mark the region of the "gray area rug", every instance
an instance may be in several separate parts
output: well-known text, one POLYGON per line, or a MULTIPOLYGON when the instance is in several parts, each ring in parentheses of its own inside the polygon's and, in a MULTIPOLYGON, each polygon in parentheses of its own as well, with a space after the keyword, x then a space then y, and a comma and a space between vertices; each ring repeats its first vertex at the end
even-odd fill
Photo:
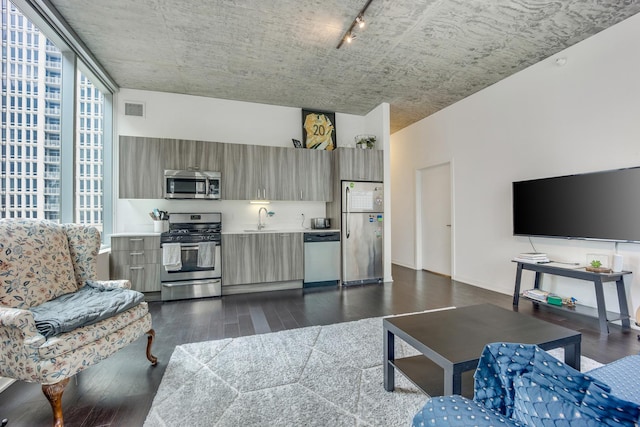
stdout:
MULTIPOLYGON (((409 426, 414 415, 428 398, 400 374, 396 374, 396 387, 394 392, 385 392, 383 385, 383 339, 382 318, 373 318, 324 326, 316 326, 259 335, 182 345, 175 348, 144 425, 148 427, 185 425, 198 426, 409 426)), ((396 358, 414 355, 418 352, 396 339, 396 358)))

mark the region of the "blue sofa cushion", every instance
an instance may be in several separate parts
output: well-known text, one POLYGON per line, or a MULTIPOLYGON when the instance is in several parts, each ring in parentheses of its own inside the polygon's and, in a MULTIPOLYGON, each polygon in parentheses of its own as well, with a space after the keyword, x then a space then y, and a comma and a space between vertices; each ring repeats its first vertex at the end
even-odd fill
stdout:
POLYGON ((496 426, 494 427, 504 426, 519 427, 524 425, 493 410, 487 408, 482 404, 458 395, 431 398, 424 406, 414 417, 412 425, 414 427, 436 426, 443 427, 496 426))
POLYGON ((611 387, 611 393, 617 397, 628 401, 635 402, 640 404, 640 381, 633 380, 633 376, 640 372, 640 355, 630 355, 587 372, 588 375, 605 383, 611 387), (632 375, 630 379, 630 372, 632 375))
POLYGON ((513 377, 514 397, 513 418, 529 426, 579 426, 592 427, 608 425, 613 426, 634 426, 640 414, 640 409, 637 404, 623 400, 611 394, 609 385, 578 371, 559 361, 534 345, 533 357, 525 370, 513 377))

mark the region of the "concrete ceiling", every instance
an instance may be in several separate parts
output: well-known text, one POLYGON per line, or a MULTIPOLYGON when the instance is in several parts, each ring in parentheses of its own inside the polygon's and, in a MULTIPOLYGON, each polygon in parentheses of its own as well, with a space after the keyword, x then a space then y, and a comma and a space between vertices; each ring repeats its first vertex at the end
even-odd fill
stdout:
POLYGON ((391 105, 391 131, 395 132, 439 110, 639 12, 640 0, 373 0, 365 16, 367 25, 352 43, 336 49, 338 42, 367 0, 110 0, 51 0, 53 4, 121 87, 237 100, 285 106, 311 108, 360 115, 364 115, 384 101, 391 105))

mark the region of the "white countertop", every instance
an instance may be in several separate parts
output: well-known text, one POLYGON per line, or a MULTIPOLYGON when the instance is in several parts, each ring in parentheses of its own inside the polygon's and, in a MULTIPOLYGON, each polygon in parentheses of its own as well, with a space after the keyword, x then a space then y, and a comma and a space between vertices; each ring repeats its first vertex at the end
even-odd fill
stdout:
MULTIPOLYGON (((243 229, 223 231, 221 234, 236 234, 281 233, 314 233, 337 232, 341 230, 337 229, 274 229, 267 228, 259 231, 254 229, 248 230, 241 230, 243 229)), ((156 232, 119 232, 111 234, 111 237, 122 237, 139 236, 143 237, 154 236, 160 237, 160 233, 156 232)))
POLYGON ((237 230, 228 230, 222 231, 222 234, 253 234, 276 233, 304 233, 302 232, 311 233, 338 232, 341 230, 337 229, 278 229, 274 229, 266 228, 259 231, 257 229, 237 230))
POLYGON ((115 233, 111 234, 111 237, 119 237, 138 236, 146 237, 151 236, 160 236, 160 232, 118 232, 120 233, 115 233))

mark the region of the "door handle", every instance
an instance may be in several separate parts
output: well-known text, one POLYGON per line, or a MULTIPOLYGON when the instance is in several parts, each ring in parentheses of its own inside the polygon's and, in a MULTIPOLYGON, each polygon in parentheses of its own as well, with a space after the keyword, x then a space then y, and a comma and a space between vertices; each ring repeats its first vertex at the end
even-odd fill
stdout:
POLYGON ((346 207, 346 221, 345 219, 346 225, 346 238, 348 239, 350 236, 349 220, 350 212, 349 210, 350 204, 349 200, 350 196, 350 190, 348 186, 346 189, 345 199, 346 207))

